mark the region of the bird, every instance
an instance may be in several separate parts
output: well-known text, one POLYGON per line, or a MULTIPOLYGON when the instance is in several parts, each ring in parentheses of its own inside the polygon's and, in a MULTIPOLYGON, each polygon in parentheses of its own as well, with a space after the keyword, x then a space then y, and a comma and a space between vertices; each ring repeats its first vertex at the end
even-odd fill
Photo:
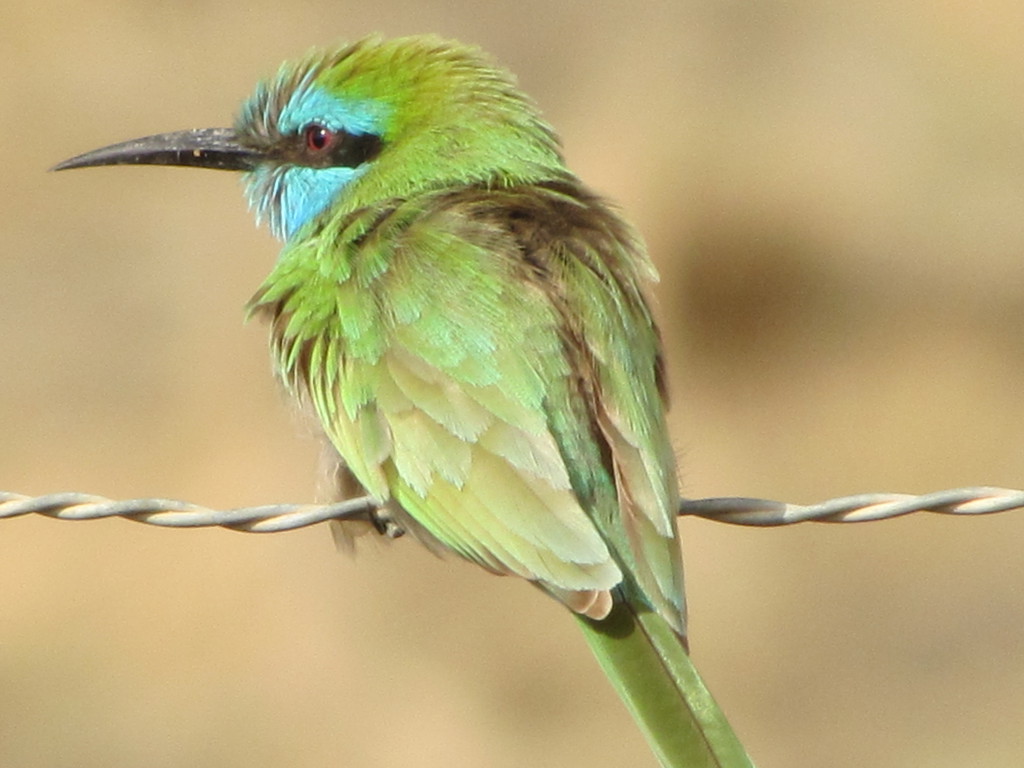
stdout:
POLYGON ((682 562, 676 524, 679 495, 676 460, 666 420, 667 394, 662 340, 647 296, 657 274, 641 238, 610 204, 586 187, 566 166, 557 134, 509 72, 478 48, 428 35, 389 39, 376 36, 306 54, 260 83, 231 127, 176 131, 115 144, 65 160, 55 170, 122 164, 196 167, 242 172, 250 208, 284 245, 275 264, 247 307, 269 323, 272 357, 283 386, 312 410, 347 472, 392 524, 437 551, 454 553, 496 574, 521 577, 567 607, 663 766, 748 766, 750 760, 689 659, 682 562))

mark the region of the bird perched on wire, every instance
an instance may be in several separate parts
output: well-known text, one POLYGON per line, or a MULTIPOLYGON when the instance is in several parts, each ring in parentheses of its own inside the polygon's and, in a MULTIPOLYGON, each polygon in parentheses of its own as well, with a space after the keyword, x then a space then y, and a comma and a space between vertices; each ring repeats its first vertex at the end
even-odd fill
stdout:
POLYGON ((594 651, 666 766, 750 764, 693 668, 686 651, 683 575, 675 524, 678 496, 675 461, 665 421, 665 387, 660 338, 644 292, 656 273, 635 232, 565 167, 556 135, 508 73, 476 49, 428 36, 390 40, 372 38, 286 64, 245 103, 233 127, 160 134, 99 149, 61 163, 59 169, 118 164, 160 164, 242 171, 254 213, 284 242, 280 258, 250 304, 253 313, 269 320, 276 368, 289 390, 309 403, 348 470, 398 525, 435 549, 452 551, 496 573, 522 576, 576 614, 594 651))

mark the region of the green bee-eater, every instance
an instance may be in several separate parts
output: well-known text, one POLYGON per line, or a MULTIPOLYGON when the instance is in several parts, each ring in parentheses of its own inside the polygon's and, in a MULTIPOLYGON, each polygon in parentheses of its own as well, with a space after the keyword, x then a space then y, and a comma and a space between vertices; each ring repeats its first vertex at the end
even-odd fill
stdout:
POLYGON ((675 461, 664 417, 665 386, 659 334, 643 291, 656 275, 638 236, 564 166, 556 135, 508 74, 475 49, 428 36, 385 41, 374 38, 286 65, 249 99, 232 129, 204 129, 152 136, 90 152, 62 163, 58 168, 121 164, 165 164, 243 171, 251 207, 284 243, 280 258, 249 306, 270 322, 276 367, 289 390, 309 403, 350 472, 395 523, 435 549, 452 551, 498 574, 517 574, 574 611, 593 649, 665 766, 749 765, 749 760, 694 670, 686 653, 683 576, 675 523, 678 501, 675 461))

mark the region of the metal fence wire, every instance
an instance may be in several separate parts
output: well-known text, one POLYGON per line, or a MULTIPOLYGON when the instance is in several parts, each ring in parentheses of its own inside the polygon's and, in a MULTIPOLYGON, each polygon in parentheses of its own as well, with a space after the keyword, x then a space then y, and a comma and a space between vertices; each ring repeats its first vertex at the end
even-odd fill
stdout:
MULTIPOLYGON (((88 520, 117 517, 158 526, 186 528, 221 527, 239 531, 265 533, 296 529, 331 520, 359 520, 373 522, 382 533, 396 538, 403 532, 371 498, 363 497, 333 504, 277 504, 221 510, 216 510, 180 500, 156 499, 117 500, 81 493, 59 493, 33 497, 0 490, 0 519, 36 514, 64 520, 88 520)), ((756 498, 730 497, 682 500, 678 515, 702 518, 739 525, 767 527, 806 522, 839 523, 867 522, 922 512, 961 515, 980 515, 1024 508, 1024 491, 994 487, 968 487, 919 495, 897 494, 862 494, 837 498, 810 505, 800 505, 756 498)))

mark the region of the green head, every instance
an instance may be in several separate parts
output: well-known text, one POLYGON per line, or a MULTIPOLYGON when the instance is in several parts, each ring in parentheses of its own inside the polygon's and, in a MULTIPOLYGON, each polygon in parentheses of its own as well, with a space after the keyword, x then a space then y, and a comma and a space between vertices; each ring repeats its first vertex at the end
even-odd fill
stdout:
POLYGON ((352 210, 382 199, 408 196, 432 188, 475 183, 500 186, 565 177, 557 140, 530 100, 516 88, 513 77, 475 49, 429 36, 386 40, 372 37, 331 52, 318 51, 297 62, 285 64, 274 78, 260 84, 241 110, 233 128, 198 129, 146 137, 102 148, 60 163, 55 169, 121 164, 160 164, 244 171, 251 207, 285 241, 336 211, 352 210))

